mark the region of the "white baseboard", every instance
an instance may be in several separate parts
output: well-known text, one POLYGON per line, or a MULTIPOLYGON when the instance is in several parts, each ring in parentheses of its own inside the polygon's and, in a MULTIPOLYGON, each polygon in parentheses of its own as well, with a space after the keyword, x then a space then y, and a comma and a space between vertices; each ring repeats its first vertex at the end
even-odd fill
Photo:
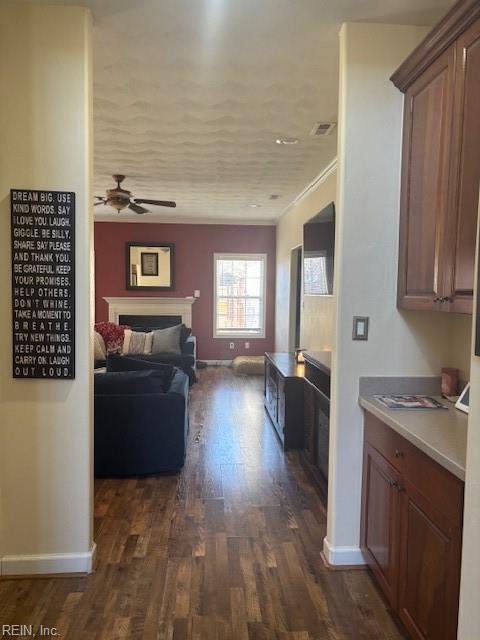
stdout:
POLYGON ((228 360, 202 360, 203 363, 204 361, 207 365, 212 366, 230 366, 232 362, 231 358, 228 360))
POLYGON ((323 551, 325 558, 330 565, 335 566, 340 566, 344 565, 348 566, 361 565, 365 565, 365 560, 362 552, 359 547, 347 547, 345 546, 335 547, 330 544, 325 536, 323 543, 323 551))
POLYGON ((76 573, 87 574, 92 572, 96 553, 96 546, 94 542, 91 551, 83 553, 51 554, 5 556, 0 559, 0 576, 6 576, 35 575, 58 574, 72 574, 76 573))

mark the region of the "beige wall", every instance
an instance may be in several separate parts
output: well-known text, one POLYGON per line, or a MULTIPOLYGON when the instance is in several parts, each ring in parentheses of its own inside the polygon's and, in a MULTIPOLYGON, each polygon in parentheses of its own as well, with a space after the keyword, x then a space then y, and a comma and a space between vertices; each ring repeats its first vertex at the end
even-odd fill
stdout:
POLYGON ((363 416, 358 404, 359 376, 407 376, 438 375, 440 368, 451 360, 452 318, 438 314, 402 313, 396 309, 396 292, 398 249, 400 165, 403 97, 388 78, 424 35, 425 28, 372 24, 347 24, 342 27, 340 38, 340 78, 336 266, 336 334, 332 373, 331 435, 327 542, 324 549, 333 564, 348 564, 363 561, 359 548, 360 503, 363 432, 363 416), (352 318, 357 315, 370 317, 370 339, 366 342, 352 342, 352 318))
MULTIPOLYGON (((475 356, 472 347, 471 366, 471 373, 470 408, 467 447, 467 457, 465 499, 462 566, 458 640, 469 640, 480 638, 480 549, 479 545, 480 535, 480 357, 475 356)), ((477 244, 477 254, 480 240, 480 234, 477 244)), ((477 296, 479 282, 477 282, 477 296)), ((477 255, 477 264, 480 259, 477 255)))
POLYGON ((471 360, 471 346, 472 342, 471 338, 472 330, 472 316, 456 314, 451 317, 452 346, 450 360, 451 364, 446 366, 451 366, 459 369, 460 380, 467 382, 470 378, 471 360))
POLYGON ((0 323, 0 565, 2 573, 40 573, 88 570, 91 564, 92 542, 92 358, 90 341, 91 305, 91 132, 92 112, 90 20, 88 11, 82 8, 9 6, 0 8, 0 141, 0 323), (72 381, 15 380, 11 376, 10 206, 10 187, 76 191, 76 378, 72 381))
MULTIPOLYGON (((336 198, 336 170, 334 170, 321 182, 282 216, 277 227, 276 320, 276 351, 289 351, 290 297, 290 285, 291 251, 303 243, 303 224, 336 198)), ((333 297, 313 296, 305 296, 302 300, 301 333, 301 346, 308 349, 331 350, 333 345, 333 297)))

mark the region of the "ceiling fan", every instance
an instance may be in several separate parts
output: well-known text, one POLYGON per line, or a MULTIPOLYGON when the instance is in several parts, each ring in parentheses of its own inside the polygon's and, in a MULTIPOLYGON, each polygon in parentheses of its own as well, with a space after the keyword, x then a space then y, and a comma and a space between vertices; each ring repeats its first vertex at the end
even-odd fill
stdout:
POLYGON ((93 206, 102 205, 108 205, 120 212, 127 207, 138 214, 144 214, 149 212, 149 210, 139 205, 148 204, 169 207, 176 207, 176 203, 172 201, 168 201, 132 198, 131 192, 121 188, 121 184, 126 176, 120 174, 116 174, 112 176, 117 185, 115 188, 106 190, 106 197, 94 196, 97 200, 93 206))

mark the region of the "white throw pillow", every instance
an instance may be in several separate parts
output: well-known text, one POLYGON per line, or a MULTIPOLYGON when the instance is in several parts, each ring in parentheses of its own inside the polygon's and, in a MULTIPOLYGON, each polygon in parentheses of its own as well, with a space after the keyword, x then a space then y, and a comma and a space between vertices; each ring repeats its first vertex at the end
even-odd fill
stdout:
POLYGON ((94 332, 94 360, 97 361, 106 360, 106 348, 104 340, 101 334, 95 331, 94 332))
POLYGON ((152 332, 147 333, 145 332, 133 331, 129 329, 125 329, 122 353, 125 355, 130 355, 151 354, 153 337, 152 332))
POLYGON ((153 338, 153 332, 151 331, 146 334, 145 340, 144 353, 145 354, 151 354, 152 352, 153 338))

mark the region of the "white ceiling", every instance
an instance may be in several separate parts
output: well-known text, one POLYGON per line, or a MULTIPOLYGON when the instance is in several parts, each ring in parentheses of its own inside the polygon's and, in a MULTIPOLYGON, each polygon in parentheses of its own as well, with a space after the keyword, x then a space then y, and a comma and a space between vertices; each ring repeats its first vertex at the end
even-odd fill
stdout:
POLYGON ((123 186, 139 197, 177 200, 177 210, 155 207, 145 216, 112 213, 108 207, 96 207, 97 219, 133 220, 274 221, 336 155, 336 132, 324 139, 308 135, 315 122, 337 120, 338 68, 338 30, 343 21, 369 21, 432 25, 452 2, 448 0, 85 0, 49 0, 48 4, 83 4, 91 7, 94 18, 94 91, 95 195, 101 195, 113 185, 111 174, 122 173, 128 176, 123 186), (282 136, 298 137, 299 143, 293 146, 276 145, 275 139, 282 136), (278 200, 269 200, 270 194, 280 194, 278 200))

